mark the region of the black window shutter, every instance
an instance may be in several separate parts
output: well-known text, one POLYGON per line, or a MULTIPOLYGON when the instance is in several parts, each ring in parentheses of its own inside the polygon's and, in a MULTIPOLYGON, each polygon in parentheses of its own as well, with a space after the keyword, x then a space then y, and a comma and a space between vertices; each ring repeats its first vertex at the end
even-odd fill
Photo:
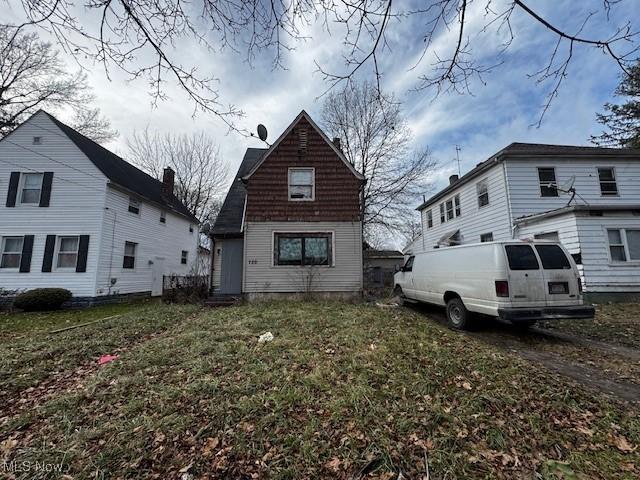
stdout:
POLYGON ((32 235, 26 235, 23 239, 23 245, 20 265, 19 272, 24 273, 29 272, 31 263, 32 253, 33 248, 34 236, 32 235))
POLYGON ((51 272, 56 239, 56 235, 47 235, 45 245, 44 255, 42 268, 42 272, 51 272))
POLYGON ((78 256, 77 261, 76 272, 86 272, 86 268, 87 262, 89 241, 90 235, 81 235, 79 241, 79 245, 78 256))
POLYGON ((42 187, 40 200, 39 207, 49 207, 52 186, 53 172, 44 172, 42 187))
POLYGON ((6 201, 6 207, 15 207, 18 187, 20 175, 20 172, 11 172, 10 177, 8 193, 6 201))

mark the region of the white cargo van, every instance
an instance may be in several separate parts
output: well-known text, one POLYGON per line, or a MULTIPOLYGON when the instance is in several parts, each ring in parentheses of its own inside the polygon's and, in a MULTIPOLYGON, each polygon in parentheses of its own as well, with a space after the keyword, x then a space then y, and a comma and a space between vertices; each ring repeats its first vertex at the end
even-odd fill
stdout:
POLYGON ((495 316, 521 326, 529 326, 542 319, 577 318, 594 318, 594 307, 583 304, 581 282, 577 268, 572 258, 560 244, 547 241, 520 241, 516 240, 465 245, 435 249, 409 257, 403 267, 394 277, 395 291, 402 299, 446 306, 447 319, 451 327, 461 329, 468 327, 474 313, 495 316))

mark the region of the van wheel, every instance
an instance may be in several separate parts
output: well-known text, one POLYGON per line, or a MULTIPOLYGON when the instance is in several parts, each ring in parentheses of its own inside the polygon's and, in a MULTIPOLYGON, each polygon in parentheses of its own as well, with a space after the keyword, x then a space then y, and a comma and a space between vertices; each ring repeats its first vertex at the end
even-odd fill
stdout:
POLYGON ((466 308, 460 298, 452 298, 447 303, 446 311, 448 323, 451 328, 459 330, 464 330, 470 327, 471 319, 471 313, 466 308))

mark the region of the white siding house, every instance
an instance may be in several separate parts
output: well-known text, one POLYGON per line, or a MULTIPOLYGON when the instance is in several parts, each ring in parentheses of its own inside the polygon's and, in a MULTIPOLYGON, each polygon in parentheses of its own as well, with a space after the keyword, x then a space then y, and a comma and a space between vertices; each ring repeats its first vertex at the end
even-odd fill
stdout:
POLYGON ((162 274, 188 274, 197 254, 197 221, 172 194, 163 199, 161 193, 169 187, 173 177, 169 171, 166 185, 152 178, 43 111, 39 111, 0 142, 0 289, 23 290, 44 287, 61 287, 70 290, 77 301, 92 302, 116 294, 160 294, 162 290, 162 274))
POLYGON ((422 250, 456 244, 517 238, 544 238, 560 241, 575 258, 582 276, 585 292, 610 294, 640 292, 640 150, 525 144, 514 143, 508 146, 460 178, 452 176, 449 186, 420 205, 423 234, 422 250))

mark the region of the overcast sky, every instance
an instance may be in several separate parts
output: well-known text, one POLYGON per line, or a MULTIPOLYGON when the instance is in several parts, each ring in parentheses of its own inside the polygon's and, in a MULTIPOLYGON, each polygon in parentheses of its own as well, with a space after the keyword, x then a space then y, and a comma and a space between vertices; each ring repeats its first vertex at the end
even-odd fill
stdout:
MULTIPOLYGON (((382 53, 383 89, 404 102, 404 113, 411 127, 416 147, 428 146, 443 166, 432 179, 436 187, 443 186, 449 174, 457 172, 454 147, 459 144, 462 173, 513 141, 570 144, 588 144, 589 135, 600 132, 594 117, 605 102, 611 100, 620 73, 613 61, 596 49, 576 45, 568 77, 540 127, 533 126, 538 120, 550 85, 539 85, 528 76, 544 66, 554 46, 555 36, 521 12, 513 16, 515 40, 503 58, 503 64, 471 86, 473 95, 443 94, 434 99, 434 91, 412 91, 421 72, 428 72, 434 57, 428 55, 416 69, 410 70, 420 52, 424 28, 419 18, 392 21, 387 32, 391 50, 382 53)), ((172 53, 177 60, 218 78, 221 101, 239 106, 245 113, 238 125, 253 131, 259 122, 267 125, 271 141, 276 138, 302 108, 318 119, 321 101, 316 97, 328 87, 316 70, 315 61, 329 71, 343 72, 341 35, 338 26, 332 26, 331 36, 319 25, 310 25, 303 32, 313 40, 296 42, 294 51, 286 53, 283 62, 287 69, 272 69, 272 53, 267 51, 249 64, 244 55, 229 51, 211 52, 191 41, 181 42, 172 53)), ((215 137, 231 170, 235 171, 247 146, 261 146, 259 141, 227 133, 226 127, 213 116, 200 113, 193 118, 193 107, 183 93, 168 80, 166 88, 169 98, 153 108, 145 80, 127 81, 124 75, 114 70, 109 81, 101 67, 86 64, 97 99, 96 103, 120 133, 119 139, 107 146, 126 157, 125 140, 134 131, 147 127, 164 132, 186 132, 205 130, 215 137)), ((602 10, 603 0, 537 0, 530 5, 561 28, 575 33, 589 11, 602 10)), ((507 33, 491 30, 482 36, 477 33, 486 22, 483 7, 486 2, 474 2, 468 14, 469 22, 468 33, 477 57, 491 65, 507 33)), ((637 17, 637 1, 631 0, 614 6, 609 21, 604 14, 593 16, 582 32, 584 36, 607 37, 614 31, 615 26, 637 17)), ((452 47, 456 33, 443 31, 437 38, 432 51, 444 55, 452 47)), ((21 17, 21 5, 15 0, 9 0, 8 9, 3 6, 3 14, 18 21, 21 17)), ((78 7, 78 20, 92 24, 96 14, 78 7)), ((493 1, 495 12, 504 0, 493 1)), ((362 74, 371 77, 370 65, 362 74)))

